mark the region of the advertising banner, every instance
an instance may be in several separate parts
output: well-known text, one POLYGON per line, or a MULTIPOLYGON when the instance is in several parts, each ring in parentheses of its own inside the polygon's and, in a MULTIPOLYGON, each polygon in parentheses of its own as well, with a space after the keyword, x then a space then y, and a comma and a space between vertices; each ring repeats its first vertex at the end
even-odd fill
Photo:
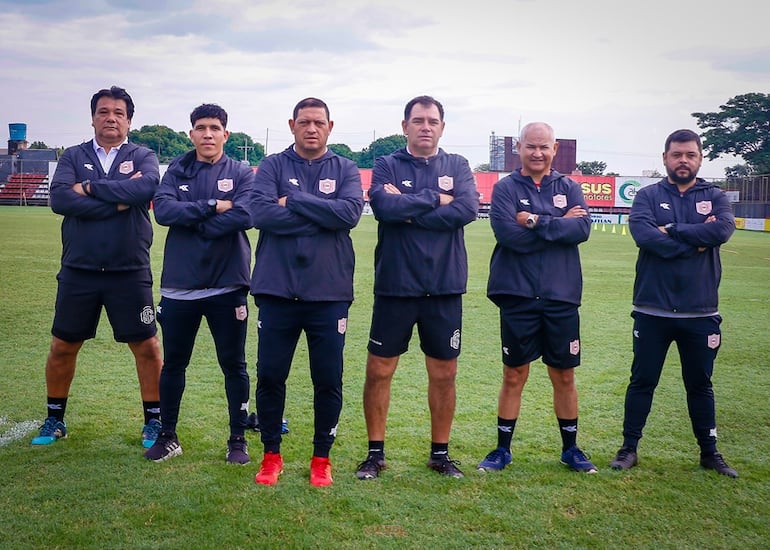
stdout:
POLYGON ((615 177, 611 176, 571 175, 569 177, 579 183, 580 183, 584 197, 589 207, 613 207, 615 203, 615 177))
POLYGON ((662 178, 640 177, 615 177, 615 194, 613 207, 630 207, 637 192, 641 188, 658 182, 662 178))

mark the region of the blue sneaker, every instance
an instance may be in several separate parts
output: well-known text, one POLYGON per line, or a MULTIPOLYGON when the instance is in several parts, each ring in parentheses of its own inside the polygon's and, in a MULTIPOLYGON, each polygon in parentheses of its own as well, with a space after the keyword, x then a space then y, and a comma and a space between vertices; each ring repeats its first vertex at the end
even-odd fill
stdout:
POLYGON ((158 419, 153 418, 143 427, 142 432, 142 444, 143 448, 149 449, 153 445, 157 438, 162 428, 161 423, 158 419))
POLYGON ((484 472, 492 470, 495 471, 499 471, 503 469, 512 462, 512 457, 510 451, 502 447, 498 447, 486 455, 486 457, 477 465, 477 470, 484 472))
POLYGON ((576 471, 590 474, 597 473, 597 468, 579 448, 575 445, 562 452, 561 459, 561 463, 576 471))
POLYGON ((39 435, 30 440, 32 445, 49 445, 55 442, 59 439, 67 438, 67 431, 65 421, 60 421, 54 417, 47 417, 40 429, 39 435))

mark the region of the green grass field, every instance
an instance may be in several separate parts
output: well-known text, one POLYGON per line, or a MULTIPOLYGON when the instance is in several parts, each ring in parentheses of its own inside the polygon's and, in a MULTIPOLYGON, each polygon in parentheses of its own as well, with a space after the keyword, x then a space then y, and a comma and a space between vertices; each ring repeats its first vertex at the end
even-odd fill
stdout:
MULTIPOLYGON (((43 420, 46 397, 44 375, 60 255, 59 218, 46 208, 0 207, 0 370, 0 548, 424 548, 430 545, 445 548, 767 548, 770 544, 770 235, 740 231, 723 248, 722 314, 723 342, 714 374, 721 452, 742 477, 735 480, 701 469, 687 413, 675 348, 671 351, 640 448, 640 466, 628 472, 614 472, 607 466, 620 444, 623 401, 631 357, 630 302, 636 249, 630 236, 597 229, 581 247, 585 285, 582 319, 583 364, 577 371, 580 399, 580 444, 601 470, 592 477, 571 472, 559 464, 560 440, 552 407, 550 386, 542 363, 534 364, 513 443, 513 464, 500 473, 477 473, 474 466, 495 444, 496 403, 501 371, 496 308, 484 296, 493 237, 487 220, 474 221, 465 231, 471 266, 465 312, 457 407, 450 451, 467 475, 463 480, 445 479, 425 468, 430 442, 424 365, 416 338, 402 359, 394 381, 387 441, 389 468, 378 481, 362 482, 353 476, 357 463, 364 458, 367 442, 361 399, 370 310, 376 221, 366 216, 353 233, 357 253, 356 300, 350 312, 345 371, 345 403, 333 455, 335 484, 322 490, 308 484, 312 431, 312 398, 305 347, 300 345, 289 381, 287 410, 291 431, 284 439, 285 472, 276 487, 256 486, 253 480, 262 452, 257 433, 248 435, 253 463, 243 468, 224 464, 228 428, 222 376, 215 361, 212 340, 204 324, 190 368, 178 431, 185 454, 161 464, 144 460, 138 436, 142 425, 138 386, 130 351, 114 342, 105 317, 96 338, 83 346, 67 410, 70 437, 46 448, 32 448, 27 432, 43 420)), ((255 309, 252 304, 247 355, 254 384, 256 346, 255 309)), ((165 230, 158 227, 152 256, 158 282, 165 230)))

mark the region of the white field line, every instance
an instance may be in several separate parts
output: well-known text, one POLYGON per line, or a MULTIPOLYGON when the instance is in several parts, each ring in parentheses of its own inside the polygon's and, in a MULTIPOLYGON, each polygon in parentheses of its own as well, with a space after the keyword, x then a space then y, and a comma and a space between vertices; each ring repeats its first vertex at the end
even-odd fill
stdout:
POLYGON ((18 422, 12 422, 5 418, 0 416, 0 447, 5 446, 17 440, 22 439, 39 428, 41 424, 41 420, 33 420, 18 422))

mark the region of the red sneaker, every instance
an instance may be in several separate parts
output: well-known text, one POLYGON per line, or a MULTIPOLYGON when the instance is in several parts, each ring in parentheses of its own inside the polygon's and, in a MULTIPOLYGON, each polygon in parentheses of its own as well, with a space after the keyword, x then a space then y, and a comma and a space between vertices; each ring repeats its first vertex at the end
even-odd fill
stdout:
POLYGON ((310 465, 310 484, 317 487, 322 487, 331 485, 333 483, 332 472, 332 468, 328 457, 323 457, 313 456, 310 465))
POLYGON ((275 485, 277 482, 280 475, 283 471, 283 461, 280 453, 269 453, 265 453, 261 464, 259 472, 255 475, 255 483, 267 485, 275 485))

